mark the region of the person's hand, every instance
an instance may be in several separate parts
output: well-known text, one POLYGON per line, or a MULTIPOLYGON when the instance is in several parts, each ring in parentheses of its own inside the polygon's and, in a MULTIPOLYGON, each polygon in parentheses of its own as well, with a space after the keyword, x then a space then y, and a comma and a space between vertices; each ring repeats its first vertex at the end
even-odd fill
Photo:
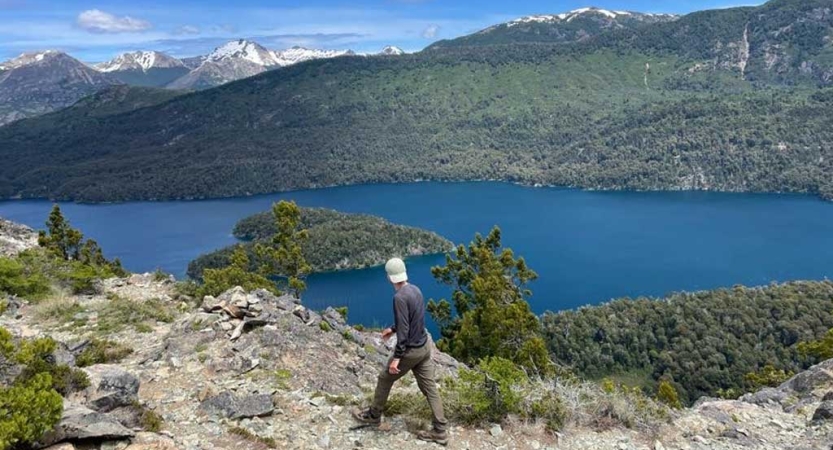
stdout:
POLYGON ((392 336, 394 332, 393 331, 391 328, 385 328, 387 329, 383 330, 381 336, 383 340, 386 340, 392 336))
POLYGON ((398 367, 400 360, 396 358, 392 359, 388 369, 390 374, 395 375, 399 373, 400 373, 400 371, 398 367))

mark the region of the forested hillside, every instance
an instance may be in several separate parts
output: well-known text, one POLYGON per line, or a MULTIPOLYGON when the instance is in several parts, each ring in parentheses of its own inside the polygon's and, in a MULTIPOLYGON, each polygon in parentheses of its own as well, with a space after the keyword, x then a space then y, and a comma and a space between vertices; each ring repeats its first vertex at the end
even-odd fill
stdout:
POLYGON ((677 294, 665 299, 620 299, 604 305, 543 315, 544 329, 549 348, 556 360, 571 367, 580 375, 593 378, 612 377, 628 384, 652 387, 662 378, 671 381, 684 401, 692 402, 703 396, 716 396, 722 392, 741 393, 756 386, 748 386, 747 374, 760 371, 769 365, 778 370, 799 372, 813 362, 799 354, 796 343, 822 338, 833 326, 833 281, 797 282, 758 288, 739 287, 687 294, 677 294))
POLYGON ((90 201, 218 197, 364 182, 489 179, 607 189, 699 189, 807 192, 833 198, 833 116, 831 112, 833 62, 830 3, 825 1, 776 0, 763 6, 694 13, 674 21, 606 32, 578 43, 557 44, 533 42, 440 48, 395 58, 348 57, 299 64, 199 93, 187 94, 153 106, 92 118, 67 110, 45 118, 27 120, 0 128, 0 159, 0 197, 51 197, 90 201))
MULTIPOLYGON (((451 242, 430 231, 393 224, 379 217, 357 214, 348 214, 322 208, 301 208, 301 222, 298 228, 308 230, 309 239, 302 243, 303 256, 315 272, 360 268, 383 264, 390 256, 397 255, 402 257, 409 256, 442 253, 453 247, 451 242)), ((234 234, 238 239, 249 241, 244 246, 252 254, 254 243, 271 238, 276 232, 275 222, 272 212, 264 212, 239 220, 234 229, 234 234)), ((228 247, 199 257, 189 264, 187 272, 191 278, 200 279, 205 268, 220 268, 228 266, 233 247, 228 247)))

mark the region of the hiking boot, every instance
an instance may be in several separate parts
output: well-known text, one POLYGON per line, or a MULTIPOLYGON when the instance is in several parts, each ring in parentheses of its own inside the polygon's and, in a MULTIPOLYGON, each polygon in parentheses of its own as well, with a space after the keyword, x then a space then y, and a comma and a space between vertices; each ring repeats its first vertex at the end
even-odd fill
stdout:
POLYGON ((359 422, 366 424, 373 425, 379 425, 381 422, 381 416, 377 417, 374 417, 370 409, 364 410, 356 410, 352 411, 353 418, 359 422))
POLYGON ((448 433, 445 431, 438 431, 433 429, 429 431, 420 431, 417 435, 418 439, 425 441, 437 443, 438 444, 444 446, 448 444, 448 433))

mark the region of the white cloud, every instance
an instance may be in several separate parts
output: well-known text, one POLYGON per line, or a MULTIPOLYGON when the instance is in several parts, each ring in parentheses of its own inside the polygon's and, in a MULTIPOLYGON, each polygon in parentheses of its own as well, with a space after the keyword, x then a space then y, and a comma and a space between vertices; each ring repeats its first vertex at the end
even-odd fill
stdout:
POLYGON ((427 39, 431 39, 435 38, 440 28, 438 25, 431 25, 424 29, 422 33, 422 37, 427 39))
POLYGON ((118 17, 112 14, 96 9, 80 12, 76 22, 79 27, 93 33, 123 33, 145 31, 153 26, 147 21, 127 16, 118 17))
POLYGON ((189 25, 184 25, 174 30, 174 34, 179 35, 195 35, 200 34, 200 29, 197 27, 189 25))

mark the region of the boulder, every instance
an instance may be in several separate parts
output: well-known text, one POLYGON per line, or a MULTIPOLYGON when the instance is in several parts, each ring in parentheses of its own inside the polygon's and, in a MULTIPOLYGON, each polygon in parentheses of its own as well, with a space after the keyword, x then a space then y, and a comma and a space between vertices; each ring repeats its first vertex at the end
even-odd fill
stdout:
POLYGON ((833 358, 812 367, 805 371, 798 374, 778 387, 779 390, 790 390, 800 394, 809 394, 820 388, 825 388, 829 389, 833 384, 833 358))
POLYGON ((812 420, 815 422, 822 422, 833 421, 833 400, 828 400, 822 402, 817 408, 813 416, 812 420))
POLYGON ((40 441, 41 446, 47 446, 66 441, 101 441, 118 440, 134 437, 134 432, 126 428, 115 419, 110 416, 67 401, 65 401, 63 414, 59 422, 54 429, 43 436, 40 441))
POLYGON ((271 396, 267 394, 263 394, 240 396, 235 395, 229 392, 223 392, 218 395, 210 398, 201 403, 200 409, 209 414, 217 415, 234 420, 235 419, 255 417, 270 415, 273 412, 274 408, 271 396))
POLYGON ((90 381, 90 387, 76 395, 82 397, 85 405, 99 412, 108 412, 123 406, 128 406, 137 401, 140 382, 136 376, 115 365, 102 365, 89 366, 83 370, 88 374, 90 381))
POLYGON ((781 404, 788 396, 788 394, 781 390, 773 388, 765 388, 757 392, 743 395, 739 400, 741 401, 762 406, 769 404, 781 404))

